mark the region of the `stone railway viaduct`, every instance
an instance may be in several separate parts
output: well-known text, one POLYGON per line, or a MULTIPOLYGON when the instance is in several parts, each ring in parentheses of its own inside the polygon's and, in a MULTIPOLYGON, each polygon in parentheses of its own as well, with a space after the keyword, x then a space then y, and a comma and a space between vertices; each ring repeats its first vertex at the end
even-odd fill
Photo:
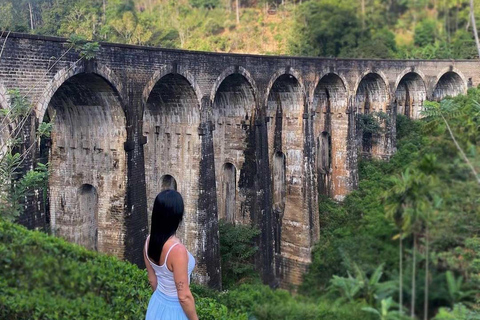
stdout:
POLYGON ((218 220, 222 218, 237 224, 253 224, 261 229, 256 264, 265 282, 274 285, 298 284, 311 259, 311 249, 319 237, 318 193, 323 193, 339 201, 358 184, 357 159, 361 154, 386 159, 395 152, 395 121, 397 112, 418 119, 424 100, 457 95, 480 83, 479 61, 421 60, 374 60, 307 58, 208 53, 103 43, 96 58, 86 61, 65 47, 66 39, 10 33, 6 41, 0 64, 0 106, 9 109, 8 89, 19 89, 35 107, 24 133, 25 146, 36 146, 27 165, 32 166, 36 158, 50 161, 49 195, 46 209, 33 200, 21 221, 31 228, 43 227, 47 222, 53 233, 91 249, 114 255, 142 265, 142 249, 148 230, 150 212, 156 193, 167 188, 177 189, 184 197, 187 212, 179 231, 199 263, 195 275, 198 281, 214 287, 221 287, 218 229, 218 220), (358 122, 362 114, 383 112, 388 115, 384 132, 370 136, 362 132, 358 122), (34 128, 44 121, 54 121, 51 139, 35 139, 34 128))

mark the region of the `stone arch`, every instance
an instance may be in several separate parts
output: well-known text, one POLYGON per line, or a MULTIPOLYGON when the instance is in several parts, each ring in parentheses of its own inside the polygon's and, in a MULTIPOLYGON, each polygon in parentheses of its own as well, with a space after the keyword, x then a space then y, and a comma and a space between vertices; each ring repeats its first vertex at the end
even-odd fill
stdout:
MULTIPOLYGON (((275 165, 280 159, 274 157, 280 153, 285 155, 285 205, 276 207, 273 224, 275 242, 276 263, 277 273, 282 274, 281 266, 290 263, 296 263, 300 260, 309 259, 308 255, 304 255, 300 248, 306 248, 310 246, 309 237, 297 237, 296 235, 306 233, 310 228, 310 221, 305 201, 306 191, 304 184, 307 167, 304 151, 306 126, 308 125, 304 116, 307 107, 304 88, 299 80, 289 72, 276 77, 268 93, 266 114, 268 118, 267 131, 270 159, 272 159, 271 169, 273 183, 275 179, 275 165), (287 233, 284 229, 289 228, 287 233)), ((276 189, 273 184, 272 190, 276 189)))
POLYGON ((320 194, 331 195, 335 197, 342 196, 347 192, 346 178, 347 172, 346 164, 347 160, 346 153, 347 153, 348 129, 349 125, 347 112, 348 106, 348 92, 344 80, 334 73, 327 73, 318 82, 313 95, 313 99, 312 108, 315 115, 313 126, 314 137, 316 145, 315 152, 316 170, 318 186, 318 190, 320 194), (321 163, 326 155, 329 160, 328 168, 321 163), (327 141, 323 138, 326 133, 327 141))
POLYGON ((404 77, 406 75, 410 73, 414 73, 414 74, 418 75, 423 82, 426 88, 428 83, 426 75, 420 70, 416 70, 418 69, 414 67, 410 67, 405 69, 402 72, 397 75, 396 80, 394 85, 393 90, 396 90, 404 77))
POLYGON ((219 218, 224 219, 228 222, 234 223, 237 219, 236 214, 237 206, 236 202, 237 192, 237 170, 234 164, 227 162, 222 166, 221 176, 220 199, 223 201, 219 201, 219 218))
POLYGON ((439 101, 443 99, 448 96, 453 97, 457 95, 466 93, 467 89, 467 83, 464 76, 457 70, 453 68, 449 68, 440 74, 436 79, 435 84, 433 88, 432 95, 433 100, 439 101))
MULTIPOLYGON (((376 112, 387 113, 387 106, 390 100, 388 87, 384 77, 378 73, 368 72, 363 76, 358 84, 356 91, 354 109, 357 115, 357 135, 359 150, 365 154, 372 154, 378 157, 381 157, 386 154, 386 146, 387 142, 385 133, 372 133, 361 130, 360 121, 364 121, 362 114, 364 115, 376 112)), ((385 128, 385 124, 381 124, 386 132, 389 128, 385 128)), ((379 117, 375 117, 378 121, 379 117)))
POLYGON ((80 239, 75 242, 86 247, 87 249, 97 251, 98 249, 98 193, 96 188, 90 184, 84 184, 79 187, 77 195, 78 213, 83 219, 82 223, 79 229, 81 230, 80 235, 80 239))
POLYGON ((219 88, 227 77, 230 77, 231 75, 238 74, 244 77, 251 87, 253 91, 254 97, 257 98, 258 96, 258 88, 254 79, 250 72, 242 66, 231 66, 224 70, 220 75, 215 81, 212 88, 210 95, 210 99, 213 104, 219 88))
POLYGON ((222 118, 240 118, 237 120, 245 124, 251 120, 254 117, 256 101, 255 88, 250 80, 241 73, 233 73, 223 78, 223 80, 216 86, 216 90, 212 98, 212 102, 214 117, 214 121, 218 122, 222 118))
POLYGON ((184 198, 185 210, 185 215, 182 223, 179 228, 179 234, 185 239, 187 246, 195 248, 197 227, 198 181, 200 173, 199 169, 201 156, 201 143, 198 131, 200 124, 200 101, 194 86, 186 77, 178 73, 166 73, 152 87, 146 100, 143 116, 143 133, 147 138, 147 142, 144 146, 144 158, 146 182, 148 213, 152 210, 155 197, 162 188, 162 177, 167 174, 182 182, 176 186, 184 198))
POLYGON ((180 67, 180 66, 166 65, 168 66, 163 66, 158 70, 156 70, 147 83, 143 91, 142 98, 144 107, 147 103, 152 91, 159 81, 161 79, 165 76, 169 74, 176 74, 185 78, 193 89, 198 100, 199 108, 201 105, 201 99, 203 95, 201 90, 194 76, 186 69, 180 67))
POLYGON ((273 74, 268 83, 266 89, 266 94, 264 98, 264 105, 268 107, 269 99, 271 93, 274 85, 280 77, 286 76, 290 76, 296 79, 297 82, 300 87, 302 95, 305 97, 306 95, 306 90, 305 83, 302 76, 301 75, 298 71, 290 67, 285 68, 287 69, 278 70, 273 74))
POLYGON ((168 190, 177 190, 177 182, 175 178, 171 175, 167 174, 165 175, 163 175, 161 179, 161 191, 168 190))
POLYGON ((395 92, 396 109, 396 113, 405 115, 410 118, 415 119, 420 118, 420 114, 423 106, 423 103, 426 99, 427 94, 426 89, 426 85, 423 77, 419 73, 411 71, 412 72, 405 73, 398 81, 395 92))
POLYGON ((295 76, 290 73, 284 73, 274 78, 275 80, 269 87, 266 103, 267 108, 266 113, 267 117, 271 120, 277 112, 288 113, 288 118, 297 117, 301 117, 305 109, 305 92, 303 84, 295 76))
MULTIPOLYGON (((328 91, 335 90, 335 88, 344 90, 346 95, 345 100, 346 108, 348 104, 348 94, 350 91, 348 82, 344 75, 340 73, 334 71, 330 71, 321 74, 309 88, 309 101, 311 108, 310 112, 315 113, 318 106, 319 98, 322 99, 317 94, 319 90, 325 91, 325 87, 333 86, 335 87, 328 91), (322 87, 323 85, 323 90, 319 88, 320 83, 322 87)), ((341 102, 338 104, 343 107, 342 97, 335 97, 337 101, 341 102)), ((348 111, 339 109, 334 112, 348 111)), ((344 93, 337 91, 341 96, 344 93)))
POLYGON ((357 93, 360 86, 361 82, 365 80, 365 77, 370 75, 371 74, 380 81, 381 80, 385 84, 386 90, 386 94, 389 99, 390 95, 390 91, 387 84, 389 83, 389 81, 386 75, 380 70, 368 69, 365 71, 358 77, 357 78, 353 87, 355 95, 357 93))
MULTIPOLYGON (((213 98, 212 111, 212 119, 215 124, 215 129, 213 133, 214 155, 216 172, 223 173, 224 159, 232 159, 232 164, 240 170, 240 177, 247 180, 255 174, 252 170, 254 167, 254 158, 247 155, 255 152, 253 144, 248 141, 253 138, 253 120, 255 112, 256 101, 255 90, 248 78, 240 73, 233 73, 223 78, 218 87, 213 98)), ((240 223, 249 223, 250 212, 244 202, 248 196, 249 188, 239 188, 250 184, 241 181, 233 185, 238 189, 234 192, 239 195, 237 203, 231 203, 232 217, 235 216, 240 223)), ((219 208, 221 209, 225 208, 227 199, 223 197, 223 182, 216 181, 222 184, 217 187, 217 196, 219 208)))
POLYGON ((100 251, 123 257, 124 251, 124 242, 118 235, 124 227, 124 212, 126 192, 127 164, 124 146, 126 139, 126 119, 121 97, 115 87, 102 76, 95 73, 84 73, 82 67, 64 74, 51 87, 59 87, 51 94, 51 98, 45 111, 39 109, 37 115, 43 115, 42 122, 53 118, 53 126, 50 144, 41 144, 40 153, 45 153, 42 147, 49 149, 47 153, 50 161, 49 192, 49 203, 52 228, 58 235, 92 248, 91 237, 83 227, 87 218, 78 214, 79 201, 83 198, 76 196, 84 184, 94 186, 97 199, 98 242, 96 248, 100 251))
MULTIPOLYGON (((305 97, 303 88, 297 78, 290 74, 284 74, 276 78, 269 93, 266 114, 268 118, 268 131, 269 153, 273 154, 278 151, 287 152, 286 156, 299 162, 303 155, 303 141, 304 137, 303 128, 303 113, 305 109, 305 97)), ((290 168, 290 174, 294 174, 296 170, 290 168)), ((300 165, 291 163, 295 166, 300 165)), ((287 163, 287 167, 291 164, 287 163)))
POLYGON ((322 112, 326 113, 326 108, 329 107, 331 113, 344 113, 347 111, 348 91, 345 80, 336 73, 328 73, 321 77, 316 86, 313 95, 312 112, 318 113, 322 112))
MULTIPOLYGON (((50 82, 49 82, 39 100, 35 105, 35 112, 38 120, 41 124, 43 120, 49 104, 53 96, 62 85, 69 79, 79 74, 86 72, 85 62, 82 63, 77 63, 58 71, 50 82)), ((111 69, 104 65, 95 64, 91 73, 95 74, 101 77, 110 84, 110 85, 117 94, 123 110, 125 99, 122 81, 120 79, 111 69)))
POLYGON ((357 84, 355 93, 356 109, 356 113, 366 113, 366 109, 368 109, 367 113, 374 111, 380 112, 381 111, 385 112, 390 96, 387 84, 388 82, 385 76, 379 73, 373 72, 367 72, 357 84))

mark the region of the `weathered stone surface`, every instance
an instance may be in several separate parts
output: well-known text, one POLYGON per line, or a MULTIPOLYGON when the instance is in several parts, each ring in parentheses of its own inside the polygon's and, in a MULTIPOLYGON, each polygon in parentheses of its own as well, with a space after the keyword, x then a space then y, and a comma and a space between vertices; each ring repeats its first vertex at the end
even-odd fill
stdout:
POLYGON ((123 244, 124 240, 124 214, 126 187, 126 160, 123 144, 126 138, 125 116, 116 93, 102 78, 93 74, 80 74, 68 79, 54 94, 47 110, 49 119, 54 122, 50 160, 51 168, 49 198, 50 207, 51 227, 55 234, 91 249, 109 253, 120 257, 124 256, 123 244))
MULTIPOLYGON (((34 106, 35 112, 24 131, 25 148, 37 144, 34 134, 35 125, 49 118, 55 122, 51 143, 41 143, 27 163, 30 168, 36 157, 49 156, 52 172, 49 183, 49 222, 55 234, 88 247, 143 264, 142 247, 148 231, 150 211, 156 194, 167 187, 182 192, 186 206, 186 215, 179 232, 199 262, 195 278, 214 287, 221 287, 218 230, 218 217, 237 223, 256 225, 263 231, 258 238, 259 252, 255 261, 266 284, 287 286, 298 284, 311 259, 311 250, 320 233, 317 195, 321 193, 340 201, 358 184, 358 152, 380 158, 387 158, 395 152, 395 121, 397 113, 418 119, 424 100, 459 94, 480 83, 478 61, 424 60, 370 60, 303 58, 207 53, 102 43, 96 59, 84 61, 73 51, 66 52, 65 39, 18 34, 10 34, 0 63, 0 106, 8 109, 7 89, 18 88, 34 106), (385 132, 371 138, 372 146, 368 144, 357 124, 359 113, 384 111, 389 119, 385 132)), ((48 218, 37 204, 28 206, 20 221, 32 228, 41 227, 48 218)))

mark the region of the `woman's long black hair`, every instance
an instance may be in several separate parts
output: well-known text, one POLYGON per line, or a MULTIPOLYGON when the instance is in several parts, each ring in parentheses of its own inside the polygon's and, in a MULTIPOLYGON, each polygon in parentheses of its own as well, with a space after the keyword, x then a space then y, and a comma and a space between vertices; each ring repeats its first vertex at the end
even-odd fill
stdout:
POLYGON ((183 217, 184 211, 184 205, 182 197, 176 190, 164 190, 156 196, 152 212, 151 227, 150 238, 148 248, 148 255, 151 260, 156 263, 159 263, 160 257, 164 244, 170 236, 174 235, 183 217))

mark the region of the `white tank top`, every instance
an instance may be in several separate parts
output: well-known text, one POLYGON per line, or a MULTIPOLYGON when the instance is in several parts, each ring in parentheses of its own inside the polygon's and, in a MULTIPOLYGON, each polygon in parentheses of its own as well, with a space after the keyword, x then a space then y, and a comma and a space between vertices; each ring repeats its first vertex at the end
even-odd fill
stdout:
MULTIPOLYGON (((167 260, 170 252, 179 242, 173 244, 169 249, 166 254, 164 263, 160 266, 151 261, 148 255, 148 247, 150 236, 148 236, 145 245, 145 253, 148 260, 150 264, 154 270, 157 278, 157 290, 168 296, 177 297, 177 290, 175 285, 173 272, 168 269, 167 264, 167 260)), ((195 266, 195 260, 192 254, 187 250, 188 260, 188 280, 190 285, 190 277, 193 270, 195 266)))

